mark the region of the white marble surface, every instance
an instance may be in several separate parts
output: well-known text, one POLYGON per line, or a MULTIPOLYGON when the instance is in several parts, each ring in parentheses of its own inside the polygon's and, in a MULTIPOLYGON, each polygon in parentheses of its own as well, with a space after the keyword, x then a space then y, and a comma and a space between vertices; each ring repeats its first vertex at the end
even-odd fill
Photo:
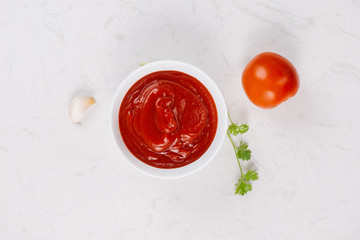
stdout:
POLYGON ((52 1, 0 0, 0 240, 127 239, 275 239, 279 240, 292 239, 360 239, 360 1, 216 1, 187 0, 165 1, 78 0, 52 1), (253 167, 259 170, 260 178, 253 186, 253 191, 245 197, 235 196, 233 192, 239 173, 230 143, 226 140, 215 160, 199 173, 183 179, 166 181, 144 176, 133 169, 121 158, 113 142, 109 129, 109 114, 111 100, 116 88, 124 77, 138 67, 139 63, 164 59, 176 59, 196 65, 213 77, 224 95, 229 111, 237 122, 248 121, 251 130, 245 137, 253 151, 253 167), (297 96, 273 110, 258 109, 249 102, 241 87, 241 71, 252 57, 263 51, 274 51, 290 59, 297 68, 301 79, 301 86, 297 96), (71 123, 68 116, 68 104, 73 97, 80 94, 90 94, 96 98, 97 104, 80 127, 71 123))

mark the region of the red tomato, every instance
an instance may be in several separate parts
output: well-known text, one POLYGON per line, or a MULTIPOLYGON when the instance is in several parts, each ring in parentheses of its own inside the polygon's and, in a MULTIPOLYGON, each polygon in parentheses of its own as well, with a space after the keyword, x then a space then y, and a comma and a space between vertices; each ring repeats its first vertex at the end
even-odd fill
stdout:
POLYGON ((299 86, 299 79, 297 71, 291 63, 285 58, 277 54, 269 52, 265 52, 256 56, 249 62, 244 70, 242 77, 242 84, 246 94, 251 101, 256 105, 262 108, 273 108, 292 97, 297 93, 299 86))

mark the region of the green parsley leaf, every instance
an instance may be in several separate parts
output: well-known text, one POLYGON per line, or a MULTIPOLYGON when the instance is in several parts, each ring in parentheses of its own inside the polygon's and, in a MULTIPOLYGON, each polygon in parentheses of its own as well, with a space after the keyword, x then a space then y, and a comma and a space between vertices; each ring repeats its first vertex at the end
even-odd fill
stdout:
POLYGON ((228 131, 230 134, 235 136, 239 134, 239 130, 237 125, 233 123, 230 125, 229 124, 228 131))
POLYGON ((238 158, 243 160, 246 161, 250 160, 251 156, 251 151, 252 150, 248 149, 248 144, 245 143, 241 141, 240 144, 240 146, 236 148, 236 154, 238 158))
POLYGON ((258 173, 254 170, 248 170, 246 174, 244 176, 245 181, 249 181, 251 180, 253 181, 258 180, 258 173))
POLYGON ((235 186, 236 186, 235 194, 238 194, 242 196, 246 194, 248 192, 252 190, 252 185, 249 183, 247 183, 240 178, 238 182, 235 186))
POLYGON ((228 131, 230 134, 235 136, 239 134, 239 133, 242 134, 248 131, 249 127, 247 124, 237 125, 235 123, 231 123, 231 124, 230 126, 229 124, 228 131))
POLYGON ((249 128, 248 124, 242 124, 238 127, 241 134, 246 133, 249 129, 249 128))

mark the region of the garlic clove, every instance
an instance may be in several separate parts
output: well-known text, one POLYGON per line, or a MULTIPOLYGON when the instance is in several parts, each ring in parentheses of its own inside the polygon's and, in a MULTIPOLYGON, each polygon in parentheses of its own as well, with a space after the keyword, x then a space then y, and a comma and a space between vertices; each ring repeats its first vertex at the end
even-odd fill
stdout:
POLYGON ((92 105, 96 103, 95 99, 93 97, 89 96, 78 96, 71 101, 70 106, 69 112, 70 118, 75 124, 80 124, 80 120, 81 120, 85 113, 92 105))

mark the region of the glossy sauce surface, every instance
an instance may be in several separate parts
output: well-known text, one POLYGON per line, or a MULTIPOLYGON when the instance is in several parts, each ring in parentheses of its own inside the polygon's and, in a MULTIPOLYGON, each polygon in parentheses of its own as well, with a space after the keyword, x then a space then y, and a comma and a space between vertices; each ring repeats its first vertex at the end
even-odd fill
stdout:
POLYGON ((182 72, 174 71, 159 71, 147 75, 136 82, 129 90, 126 94, 121 104, 119 112, 119 126, 122 137, 129 151, 140 160, 149 165, 160 168, 176 168, 184 166, 193 162, 199 158, 209 147, 215 136, 217 125, 217 110, 213 99, 207 88, 195 78, 182 72))

